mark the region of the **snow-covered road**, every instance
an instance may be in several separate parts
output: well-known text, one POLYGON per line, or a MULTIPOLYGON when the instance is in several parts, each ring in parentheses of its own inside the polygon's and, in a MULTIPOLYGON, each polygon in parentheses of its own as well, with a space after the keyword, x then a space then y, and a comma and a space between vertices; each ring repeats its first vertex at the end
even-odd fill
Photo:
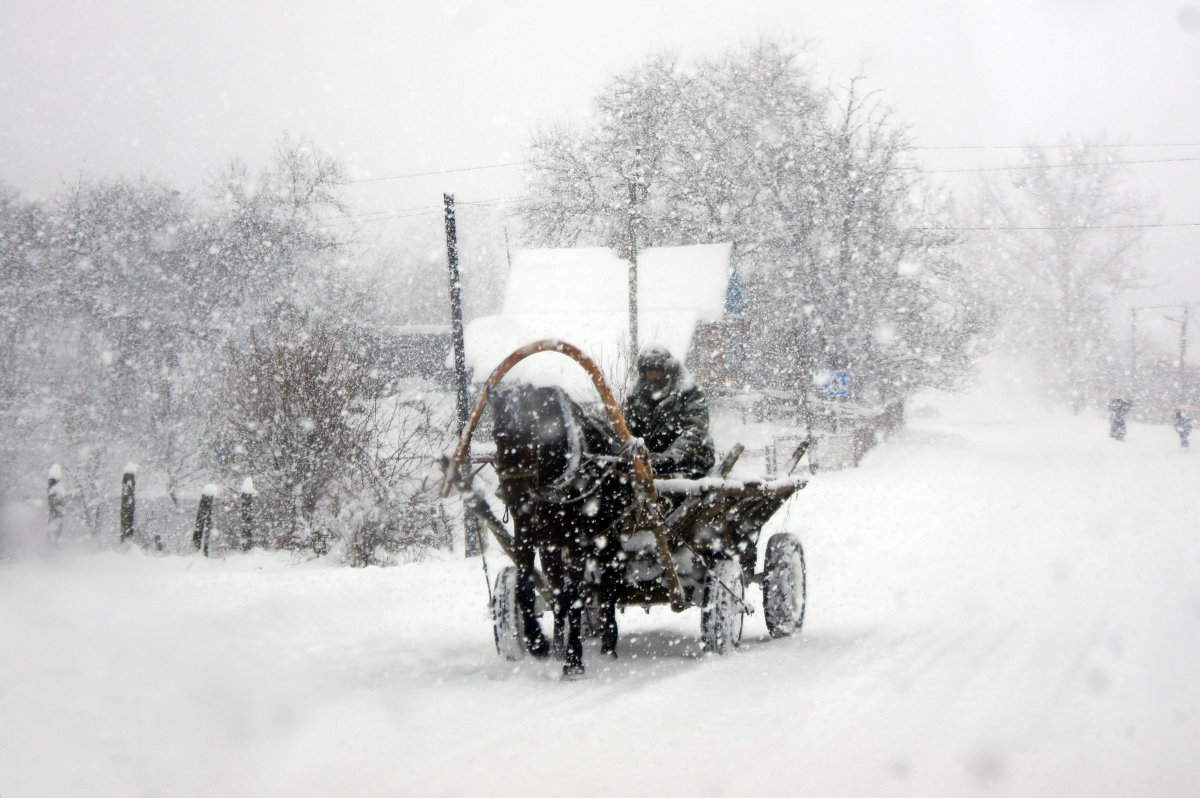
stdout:
POLYGON ((697 610, 623 613, 620 659, 608 664, 589 646, 589 679, 563 684, 554 663, 504 663, 494 654, 480 562, 453 557, 396 568, 355 570, 261 554, 217 560, 67 552, 0 563, 0 797, 95 796, 706 795, 1197 795, 1200 779, 1200 453, 1184 454, 1169 427, 1133 424, 1125 443, 1110 441, 1102 417, 1048 414, 1032 407, 1002 409, 978 396, 941 400, 938 418, 912 419, 908 430, 868 455, 859 469, 818 474, 773 523, 801 534, 808 559, 809 603, 804 632, 793 640, 769 640, 760 612, 748 619, 742 648, 726 658, 699 654, 697 610))

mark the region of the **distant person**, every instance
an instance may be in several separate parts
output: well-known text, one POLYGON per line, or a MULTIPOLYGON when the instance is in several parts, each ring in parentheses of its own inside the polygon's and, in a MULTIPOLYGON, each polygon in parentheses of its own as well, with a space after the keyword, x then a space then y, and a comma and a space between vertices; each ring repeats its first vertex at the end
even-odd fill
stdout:
POLYGON ((1132 406, 1132 402, 1123 398, 1114 398, 1109 402, 1110 418, 1110 437, 1119 441, 1123 441, 1126 433, 1126 415, 1128 411, 1132 406))
POLYGON ((1188 439, 1192 426, 1192 422, 1190 414, 1187 410, 1180 408, 1175 411, 1174 424, 1174 428, 1180 438, 1180 442, 1181 448, 1188 448, 1189 444, 1188 439))
POLYGON ((650 453, 649 458, 651 469, 659 476, 670 474, 694 478, 703 477, 711 471, 715 462, 715 447, 711 436, 708 404, 704 394, 687 373, 684 367, 666 348, 659 345, 646 345, 638 355, 638 376, 632 393, 626 400, 623 410, 626 423, 632 435, 643 439, 650 453))

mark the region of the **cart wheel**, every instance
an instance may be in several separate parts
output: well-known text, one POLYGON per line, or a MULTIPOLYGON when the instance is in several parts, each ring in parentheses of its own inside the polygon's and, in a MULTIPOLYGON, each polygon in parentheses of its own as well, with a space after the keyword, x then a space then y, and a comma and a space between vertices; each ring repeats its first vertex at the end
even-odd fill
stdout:
POLYGON ((764 561, 763 596, 764 617, 768 631, 772 638, 788 637, 799 631, 804 619, 806 600, 806 575, 803 549, 797 536, 787 533, 777 533, 769 539, 764 561))
POLYGON ((744 577, 740 563, 735 560, 717 560, 707 572, 704 579, 701 621, 701 637, 703 650, 723 654, 727 653, 738 646, 742 637, 744 604, 744 577))
POLYGON ((516 599, 517 570, 513 565, 502 569, 496 578, 492 596, 492 610, 496 648, 498 653, 508 661, 517 661, 523 659, 526 653, 523 639, 521 618, 516 599))

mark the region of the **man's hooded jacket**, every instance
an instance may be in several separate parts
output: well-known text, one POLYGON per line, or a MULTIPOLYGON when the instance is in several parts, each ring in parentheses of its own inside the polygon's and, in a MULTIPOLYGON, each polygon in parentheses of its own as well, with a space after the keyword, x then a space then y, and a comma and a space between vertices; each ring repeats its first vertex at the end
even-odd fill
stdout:
POLYGON ((657 474, 681 473, 693 478, 706 476, 715 464, 715 447, 710 434, 708 405, 703 392, 691 379, 680 362, 661 346, 647 346, 639 355, 639 376, 632 393, 626 400, 623 410, 626 423, 632 435, 643 439, 651 454, 651 465, 657 474), (667 377, 665 383, 653 385, 642 376, 645 368, 652 365, 661 367, 667 377))

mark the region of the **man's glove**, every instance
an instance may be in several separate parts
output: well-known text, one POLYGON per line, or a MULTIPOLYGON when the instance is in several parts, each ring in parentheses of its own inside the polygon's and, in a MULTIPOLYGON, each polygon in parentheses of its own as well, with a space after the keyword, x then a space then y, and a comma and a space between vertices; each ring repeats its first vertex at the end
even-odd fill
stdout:
POLYGON ((648 462, 649 454, 643 439, 638 437, 631 437, 621 448, 620 456, 627 460, 631 460, 637 458, 648 462))
POLYGON ((676 465, 674 460, 671 456, 660 453, 651 453, 649 456, 649 463, 655 474, 662 474, 672 472, 676 470, 676 465))

